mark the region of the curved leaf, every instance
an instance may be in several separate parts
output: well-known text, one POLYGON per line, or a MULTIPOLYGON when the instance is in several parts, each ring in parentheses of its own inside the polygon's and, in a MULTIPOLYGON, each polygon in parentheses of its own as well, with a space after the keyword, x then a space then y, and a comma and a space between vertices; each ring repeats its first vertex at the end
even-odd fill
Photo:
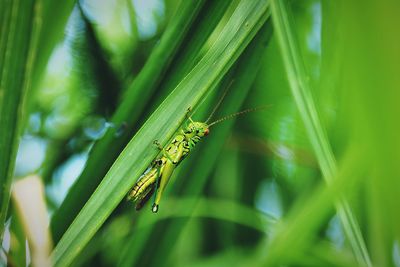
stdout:
POLYGON ((55 266, 65 266, 69 265, 107 218, 113 210, 124 197, 134 182, 158 153, 158 150, 151 143, 157 138, 162 145, 166 144, 184 120, 186 111, 189 107, 196 108, 215 87, 239 56, 269 16, 267 1, 246 1, 240 2, 237 8, 225 26, 217 40, 202 59, 159 107, 132 139, 120 155, 89 200, 61 239, 53 253, 55 266))

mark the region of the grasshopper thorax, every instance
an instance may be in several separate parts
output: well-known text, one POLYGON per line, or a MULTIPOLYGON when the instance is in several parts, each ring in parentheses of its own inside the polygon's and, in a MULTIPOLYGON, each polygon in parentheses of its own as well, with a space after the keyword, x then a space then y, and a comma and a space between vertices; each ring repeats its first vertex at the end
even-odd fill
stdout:
POLYGON ((209 127, 207 123, 199 122, 190 122, 184 130, 184 135, 185 133, 186 138, 192 138, 196 136, 201 137, 208 135, 209 131, 209 127))

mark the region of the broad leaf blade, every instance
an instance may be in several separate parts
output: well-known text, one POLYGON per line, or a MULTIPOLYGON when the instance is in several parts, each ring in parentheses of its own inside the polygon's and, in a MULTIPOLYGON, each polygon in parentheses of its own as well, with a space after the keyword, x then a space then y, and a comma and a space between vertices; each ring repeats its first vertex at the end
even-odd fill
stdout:
POLYGON ((170 139, 183 121, 188 107, 195 108, 215 87, 249 43, 260 28, 265 22, 269 15, 267 1, 243 1, 238 6, 217 40, 204 57, 160 106, 132 139, 116 161, 92 196, 62 238, 53 253, 55 266, 68 266, 96 232, 113 210, 124 197, 135 181, 151 161, 159 152, 153 148, 152 143, 157 138, 163 146, 170 139))
POLYGON ((84 170, 78 179, 74 184, 60 207, 53 216, 51 224, 53 236, 55 243, 58 241, 99 184, 102 179, 120 152, 132 136, 130 136, 146 105, 159 84, 163 74, 167 69, 170 63, 192 23, 203 5, 204 1, 184 1, 180 7, 179 15, 171 23, 166 30, 157 46, 153 51, 142 70, 126 91, 122 102, 118 107, 112 118, 112 122, 118 126, 125 125, 123 135, 116 138, 115 132, 109 131, 102 139, 95 143, 92 149, 84 170))

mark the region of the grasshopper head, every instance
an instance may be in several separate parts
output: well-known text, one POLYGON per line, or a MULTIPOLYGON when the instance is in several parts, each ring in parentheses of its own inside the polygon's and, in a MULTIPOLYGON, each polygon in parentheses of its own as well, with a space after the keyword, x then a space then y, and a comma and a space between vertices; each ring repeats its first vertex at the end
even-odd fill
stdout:
POLYGON ((209 131, 209 127, 208 124, 201 122, 191 122, 188 126, 187 128, 189 132, 190 132, 194 135, 201 137, 208 135, 209 131))

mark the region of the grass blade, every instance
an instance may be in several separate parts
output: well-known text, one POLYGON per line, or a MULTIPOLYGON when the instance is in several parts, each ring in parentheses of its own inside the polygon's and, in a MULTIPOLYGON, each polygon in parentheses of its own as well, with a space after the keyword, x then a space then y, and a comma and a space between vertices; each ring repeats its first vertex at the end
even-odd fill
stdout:
POLYGON ((29 51, 31 43, 30 35, 31 31, 30 24, 34 21, 33 6, 33 1, 29 1, 25 3, 21 3, 21 1, 8 1, 2 12, 2 17, 9 17, 5 24, 1 32, 1 60, 0 64, 1 68, 0 85, 0 124, 2 129, 0 132, 0 201, 1 205, 0 214, 0 235, 2 236, 7 213, 10 196, 10 188, 14 170, 15 159, 19 141, 22 119, 20 115, 23 108, 23 97, 26 90, 26 80, 20 78, 28 74, 28 59, 33 55, 29 51))
MULTIPOLYGON (((234 124, 234 120, 229 120, 213 129, 205 144, 196 148, 190 155, 190 159, 186 159, 184 165, 179 167, 179 177, 190 177, 190 179, 182 179, 176 180, 173 186, 174 191, 178 191, 180 195, 189 195, 194 199, 201 193, 204 188, 210 173, 211 173, 225 144, 220 140, 227 140, 234 124)), ((220 88, 230 86, 229 93, 223 101, 223 105, 219 108, 220 112, 214 118, 218 118, 238 111, 251 88, 253 82, 260 66, 260 58, 271 33, 272 25, 267 22, 241 56, 235 66, 226 76, 220 88), (235 77, 233 81, 231 77, 235 77)), ((191 217, 187 219, 172 221, 160 226, 133 233, 127 241, 118 266, 132 266, 145 263, 138 262, 140 256, 147 246, 151 247, 156 251, 162 251, 163 256, 151 259, 151 261, 144 264, 151 266, 159 266, 164 262, 168 262, 168 256, 175 246, 170 244, 170 240, 177 239, 182 230, 191 217), (150 236, 154 236, 154 234, 163 237, 158 239, 157 243, 149 241, 150 236)), ((154 216, 141 216, 137 224, 147 224, 152 222, 154 216)), ((187 202, 183 200, 186 211, 195 210, 196 202, 187 202)), ((180 205, 169 205, 166 202, 163 206, 163 211, 175 210, 180 205)), ((207 113, 208 115, 214 105, 207 113)))
POLYGON ((152 142, 157 138, 163 146, 171 138, 184 119, 187 108, 191 107, 195 108, 215 87, 250 42, 254 36, 267 19, 269 15, 267 1, 241 1, 239 5, 213 45, 203 58, 152 115, 144 125, 132 139, 115 162, 98 187, 57 245, 53 253, 55 266, 68 266, 87 243, 126 194, 135 181, 151 161, 159 152, 152 146, 152 142))
POLYGON ((56 7, 61 17, 55 17, 58 23, 54 24, 50 23, 48 10, 49 2, 42 0, 18 1, 3 1, 1 8, 0 57, 0 123, 1 127, 0 136, 0 233, 2 237, 10 196, 10 187, 13 175, 15 161, 21 130, 26 119, 26 115, 29 108, 28 101, 36 84, 40 79, 41 74, 46 65, 48 59, 57 39, 52 39, 53 36, 58 36, 63 33, 57 26, 63 27, 70 10, 72 1, 65 1, 56 7), (42 36, 46 33, 45 40, 42 36))
POLYGON ((91 153, 84 170, 78 179, 69 191, 61 206, 52 217, 51 226, 54 241, 56 244, 63 234, 94 191, 118 155, 122 150, 132 136, 126 133, 132 132, 147 103, 159 84, 162 75, 166 70, 197 14, 200 10, 204 1, 184 1, 180 7, 180 14, 168 27, 162 37, 157 47, 155 48, 143 69, 127 90, 122 102, 117 109, 111 121, 116 125, 126 125, 123 136, 115 138, 115 131, 108 131, 106 135, 93 146, 91 153))
POLYGON ((205 5, 190 30, 191 34, 187 36, 184 46, 179 52, 171 65, 171 67, 166 74, 166 76, 162 83, 162 91, 165 93, 159 98, 164 99, 190 71, 195 65, 199 59, 199 52, 223 17, 227 10, 235 6, 235 3, 229 3, 229 1, 208 1, 205 5))
MULTIPOLYGON (((358 156, 360 155, 359 151, 351 151, 346 154, 344 163, 340 167, 339 171, 328 187, 322 180, 309 196, 309 197, 293 208, 286 218, 277 223, 273 237, 268 244, 268 253, 264 261, 264 266, 273 266, 290 265, 298 261, 300 255, 309 258, 308 250, 303 249, 312 246, 315 238, 321 228, 321 224, 325 222, 331 217, 334 210, 334 203, 349 183, 353 185, 361 183, 360 175, 352 169, 358 164, 357 162, 358 156)), ((259 249, 261 253, 265 254, 265 247, 261 246, 259 249)), ((366 266, 360 264, 356 266, 366 266)))
MULTIPOLYGON (((271 0, 271 6, 276 32, 280 45, 284 62, 287 72, 292 93, 314 150, 324 178, 328 184, 331 183, 332 179, 337 173, 337 166, 326 134, 319 118, 317 110, 311 92, 312 92, 310 83, 306 79, 308 76, 300 54, 296 39, 292 30, 290 21, 285 1, 271 0)), ((359 262, 367 266, 371 266, 371 261, 368 253, 357 222, 347 202, 342 199, 337 205, 338 213, 347 236, 351 245, 356 258, 359 262)))

